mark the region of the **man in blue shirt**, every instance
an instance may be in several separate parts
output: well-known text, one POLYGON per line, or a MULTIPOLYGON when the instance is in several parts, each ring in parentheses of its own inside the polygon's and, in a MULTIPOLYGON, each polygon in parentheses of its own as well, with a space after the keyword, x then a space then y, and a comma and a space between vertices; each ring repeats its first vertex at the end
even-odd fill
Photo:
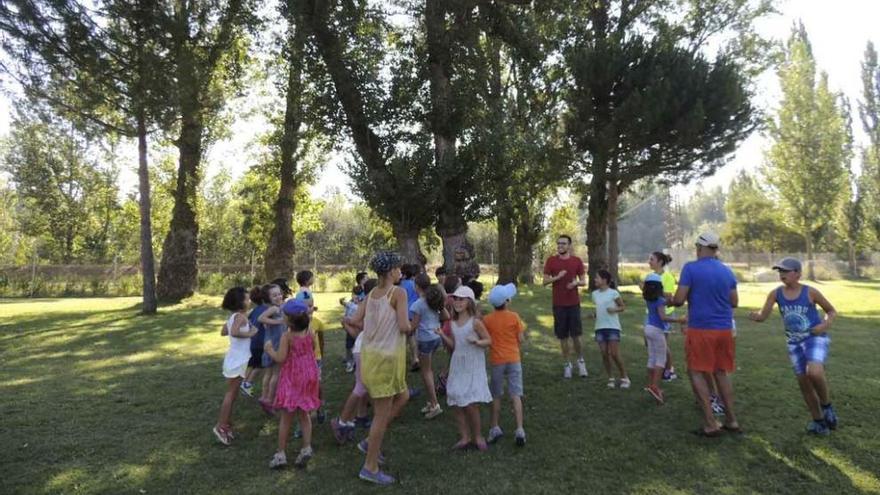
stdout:
POLYGON ((711 437, 719 436, 723 430, 736 433, 741 432, 734 410, 734 397, 732 385, 728 374, 734 371, 735 343, 732 335, 733 319, 733 310, 738 304, 737 282, 732 271, 717 259, 719 236, 713 233, 703 233, 697 238, 696 245, 697 260, 684 264, 677 289, 671 305, 680 306, 688 302, 688 316, 685 346, 689 374, 694 392, 702 408, 704 423, 703 427, 694 433, 711 437), (724 425, 719 425, 715 419, 711 404, 709 382, 714 377, 726 408, 724 425))

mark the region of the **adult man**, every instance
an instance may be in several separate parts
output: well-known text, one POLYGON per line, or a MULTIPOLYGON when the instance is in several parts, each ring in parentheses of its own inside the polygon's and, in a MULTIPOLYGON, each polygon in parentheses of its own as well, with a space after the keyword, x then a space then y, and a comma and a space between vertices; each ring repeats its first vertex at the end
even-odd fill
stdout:
POLYGON ((741 429, 735 416, 733 387, 728 374, 734 371, 735 343, 732 334, 733 310, 738 304, 737 283, 732 271, 717 259, 719 236, 708 231, 697 238, 696 245, 697 260, 685 264, 682 270, 678 287, 673 299, 672 305, 681 306, 687 300, 688 314, 685 347, 688 370, 694 393, 702 408, 704 425, 694 433, 699 435, 713 437, 720 435, 723 430, 739 433, 741 429), (726 408, 724 425, 719 425, 714 417, 710 399, 709 382, 713 375, 726 408))
POLYGON ((577 288, 586 285, 584 277, 584 266, 581 259, 570 254, 572 241, 570 236, 562 234, 557 238, 557 255, 549 257, 544 266, 543 285, 552 284, 552 300, 554 319, 554 333, 560 341, 562 355, 564 362, 564 379, 572 378, 572 368, 570 357, 572 350, 578 357, 577 363, 580 377, 586 377, 588 373, 584 361, 580 338, 582 331, 580 300, 577 288))

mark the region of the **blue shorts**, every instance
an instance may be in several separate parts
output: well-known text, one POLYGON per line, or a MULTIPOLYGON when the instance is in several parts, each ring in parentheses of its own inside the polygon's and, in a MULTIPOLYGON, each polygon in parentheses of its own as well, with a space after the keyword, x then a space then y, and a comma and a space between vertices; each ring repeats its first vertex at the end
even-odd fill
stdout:
MULTIPOLYGON (((271 341, 272 343, 273 350, 278 351, 281 337, 285 330, 284 325, 269 325, 266 330, 265 337, 265 341, 271 341)), ((264 369, 274 366, 276 364, 272 358, 268 353, 264 353, 262 356, 264 369)))
POLYGON ((430 355, 434 353, 440 346, 442 339, 438 337, 437 339, 426 341, 417 341, 418 353, 421 355, 430 355))
POLYGON ((807 363, 815 363, 824 364, 827 358, 831 339, 827 334, 811 336, 798 343, 788 343, 788 349, 789 357, 796 375, 801 375, 806 374, 807 363))
POLYGON ((523 397, 523 390, 522 367, 520 362, 515 363, 508 363, 491 366, 491 376, 490 391, 494 399, 503 396, 505 378, 506 378, 508 395, 511 396, 523 397))
POLYGON ((602 329, 597 329, 595 332, 595 338, 596 342, 600 343, 609 342, 619 342, 621 339, 621 331, 618 329, 613 329, 606 328, 602 329))

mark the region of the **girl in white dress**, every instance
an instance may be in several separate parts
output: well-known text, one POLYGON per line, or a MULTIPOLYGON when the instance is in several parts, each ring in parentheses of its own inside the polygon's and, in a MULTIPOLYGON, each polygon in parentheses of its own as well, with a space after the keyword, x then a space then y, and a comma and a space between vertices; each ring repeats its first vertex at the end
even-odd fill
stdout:
POLYGON ((453 350, 447 386, 447 399, 449 406, 454 407, 455 416, 458 424, 460 439, 453 447, 454 450, 463 450, 474 446, 481 451, 487 450, 488 446, 482 434, 479 404, 492 402, 486 370, 485 350, 491 343, 491 339, 482 322, 476 318, 476 302, 473 290, 466 286, 461 286, 453 294, 452 337, 448 336, 437 328, 437 332, 453 350))

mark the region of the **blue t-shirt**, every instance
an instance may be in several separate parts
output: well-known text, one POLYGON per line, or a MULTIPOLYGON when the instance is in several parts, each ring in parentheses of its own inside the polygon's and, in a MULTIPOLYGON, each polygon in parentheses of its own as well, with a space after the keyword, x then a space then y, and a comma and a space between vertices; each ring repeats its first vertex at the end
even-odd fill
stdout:
POLYGON ((305 288, 301 288, 296 294, 294 298, 301 301, 306 302, 313 299, 312 294, 310 290, 305 288))
POLYGON ((681 273, 679 285, 689 287, 688 298, 688 328, 697 329, 722 330, 730 330, 733 317, 733 310, 730 300, 730 292, 736 288, 737 282, 733 272, 725 265, 715 258, 711 257, 705 257, 685 264, 681 273))
POLYGON ((415 303, 419 296, 416 290, 415 284, 412 279, 406 279, 400 281, 400 287, 406 291, 407 297, 407 303, 408 307, 415 303))
POLYGON ((666 302, 663 297, 660 297, 654 301, 646 301, 647 307, 647 314, 645 322, 647 324, 666 331, 669 327, 669 323, 661 319, 659 310, 661 306, 665 306, 666 302))
POLYGON ((420 316, 420 320, 416 335, 417 341, 422 342, 433 341, 442 338, 433 331, 440 327, 440 316, 439 312, 432 310, 428 305, 424 298, 418 298, 409 308, 410 320, 417 314, 420 316))
POLYGON ((792 300, 786 299, 784 295, 783 287, 779 287, 776 292, 776 298, 779 309, 783 319, 785 333, 788 343, 795 344, 801 342, 811 336, 811 329, 820 324, 822 320, 814 303, 810 302, 809 297, 809 286, 803 286, 801 291, 796 299, 792 300))
POLYGON ((251 349, 258 349, 262 350, 264 345, 265 331, 264 325, 258 321, 260 316, 267 310, 269 306, 265 304, 261 304, 252 309, 248 316, 249 324, 257 328, 257 333, 251 337, 250 345, 251 349))

